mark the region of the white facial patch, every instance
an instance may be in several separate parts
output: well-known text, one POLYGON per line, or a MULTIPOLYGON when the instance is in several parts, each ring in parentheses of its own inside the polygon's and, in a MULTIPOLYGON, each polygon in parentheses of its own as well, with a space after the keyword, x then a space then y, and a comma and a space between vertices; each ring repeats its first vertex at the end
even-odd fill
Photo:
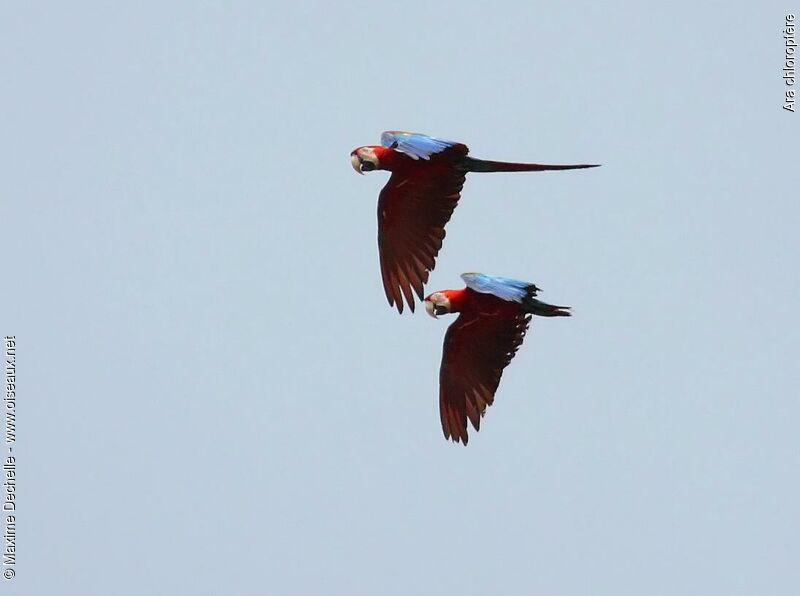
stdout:
POLYGON ((376 169, 379 168, 380 164, 379 160, 376 155, 374 150, 370 147, 363 147, 358 150, 358 154, 363 161, 367 161, 373 163, 376 169))

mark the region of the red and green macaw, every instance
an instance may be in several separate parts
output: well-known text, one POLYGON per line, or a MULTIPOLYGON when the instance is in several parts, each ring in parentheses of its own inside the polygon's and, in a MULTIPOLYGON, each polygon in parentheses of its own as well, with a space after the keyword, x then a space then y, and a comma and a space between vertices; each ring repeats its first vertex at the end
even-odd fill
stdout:
POLYGON ((387 170, 393 173, 380 194, 378 202, 378 240, 381 271, 385 293, 390 305, 396 305, 398 312, 403 313, 403 297, 413 313, 414 307, 414 292, 422 299, 423 287, 435 265, 435 261, 445 235, 445 228, 458 202, 466 174, 470 172, 510 172, 578 169, 596 167, 596 164, 565 165, 552 165, 490 161, 468 157, 468 147, 464 144, 415 133, 390 131, 382 133, 380 146, 363 146, 351 151, 351 164, 358 173, 375 170, 387 170))
POLYGON ((539 288, 528 282, 476 273, 466 273, 461 276, 467 288, 434 292, 425 298, 425 310, 434 318, 441 314, 461 313, 445 334, 440 372, 439 400, 441 423, 445 438, 464 444, 468 443, 467 418, 477 432, 486 408, 492 404, 504 369, 510 362, 525 337, 532 315, 547 317, 570 316, 569 307, 550 305, 535 299, 539 288))

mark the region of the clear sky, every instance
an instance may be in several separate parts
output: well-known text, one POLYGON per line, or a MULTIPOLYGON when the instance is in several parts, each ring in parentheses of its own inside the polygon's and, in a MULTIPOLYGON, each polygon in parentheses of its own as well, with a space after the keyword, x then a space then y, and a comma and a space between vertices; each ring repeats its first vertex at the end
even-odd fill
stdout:
POLYGON ((674 2, 657 7, 631 2, 354 2, 11 3, 3 11, 0 173, 3 268, 0 296, 0 334, 17 335, 17 577, 0 591, 11 594, 548 595, 793 595, 800 584, 800 465, 798 345, 798 116, 783 110, 783 15, 800 7, 776 2, 674 2), (452 319, 398 314, 385 303, 377 260, 375 203, 386 173, 354 174, 348 153, 390 129, 413 130, 465 142, 477 158, 602 164, 589 171, 469 176, 428 290, 461 287, 460 272, 477 271, 529 280, 544 288, 543 300, 574 307, 573 318, 537 320, 501 384, 496 400, 466 449, 443 440, 438 415, 438 372, 443 334, 452 319))

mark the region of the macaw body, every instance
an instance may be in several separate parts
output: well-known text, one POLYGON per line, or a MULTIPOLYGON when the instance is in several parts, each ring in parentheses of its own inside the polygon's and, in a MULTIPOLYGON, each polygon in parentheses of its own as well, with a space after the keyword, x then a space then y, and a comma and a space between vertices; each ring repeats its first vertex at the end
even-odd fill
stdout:
POLYGON ((422 300, 424 285, 435 266, 435 261, 445 236, 445 227, 458 203, 466 175, 470 172, 509 172, 582 169, 597 166, 592 164, 565 165, 501 162, 476 159, 468 156, 469 148, 464 144, 415 133, 391 131, 382 133, 381 145, 359 147, 351 152, 351 164, 358 173, 376 170, 387 170, 393 173, 380 194, 378 202, 378 242, 383 285, 389 303, 402 313, 405 301, 413 312, 415 304, 414 293, 422 300))
POLYGON ((425 298, 425 309, 434 318, 442 314, 460 313, 455 322, 449 326, 444 339, 440 376, 439 402, 441 423, 445 438, 466 445, 468 441, 467 418, 477 432, 486 408, 492 405, 504 368, 510 363, 525 337, 532 315, 547 317, 570 316, 569 307, 551 305, 535 299, 540 288, 529 282, 474 273, 466 273, 461 276, 467 288, 434 292, 425 298))

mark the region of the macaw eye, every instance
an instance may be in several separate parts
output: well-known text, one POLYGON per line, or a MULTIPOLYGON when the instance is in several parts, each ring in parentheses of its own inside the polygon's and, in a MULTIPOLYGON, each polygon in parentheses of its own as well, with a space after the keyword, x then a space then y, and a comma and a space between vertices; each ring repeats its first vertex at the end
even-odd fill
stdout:
POLYGON ((361 170, 364 171, 371 171, 375 170, 375 166, 372 162, 366 161, 362 161, 361 166, 361 170))

